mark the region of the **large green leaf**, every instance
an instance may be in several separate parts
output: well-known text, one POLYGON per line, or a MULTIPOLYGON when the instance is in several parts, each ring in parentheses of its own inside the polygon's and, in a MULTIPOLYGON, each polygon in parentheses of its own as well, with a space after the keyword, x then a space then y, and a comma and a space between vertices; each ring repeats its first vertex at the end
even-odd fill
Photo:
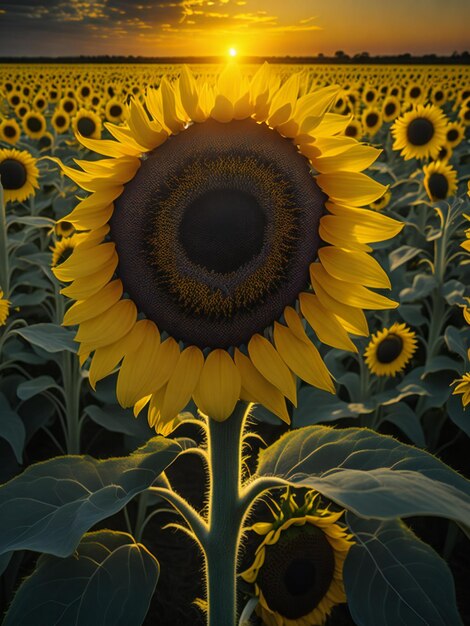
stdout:
POLYGON ((127 457, 98 460, 88 456, 72 456, 60 457, 31 466, 22 474, 0 487, 0 553, 21 549, 33 550, 64 557, 71 554, 78 544, 82 535, 95 524, 122 509, 132 497, 150 487, 155 479, 176 457, 181 450, 181 446, 176 442, 162 437, 155 437, 127 457))
POLYGON ((61 352, 65 350, 76 353, 78 347, 73 338, 75 333, 56 324, 50 323, 40 323, 25 328, 17 329, 16 332, 30 343, 41 348, 50 353, 61 352))
POLYGON ((47 555, 41 556, 33 573, 21 585, 7 613, 3 626, 35 626, 39 624, 59 626, 140 626, 145 618, 159 575, 158 561, 142 544, 136 543, 133 537, 126 533, 103 530, 86 534, 73 555, 65 559, 47 555))
POLYGON ((390 519, 415 515, 433 515, 451 518, 466 524, 470 518, 470 482, 433 456, 419 449, 400 443, 391 437, 380 435, 368 429, 351 428, 338 430, 322 426, 310 426, 289 432, 272 445, 260 453, 258 471, 259 476, 276 476, 284 479, 291 484, 315 489, 340 505, 363 517, 379 519, 390 519))
POLYGON ((5 395, 0 392, 0 437, 6 440, 10 445, 14 453, 18 463, 22 463, 24 443, 25 443, 25 428, 23 422, 18 414, 11 407, 5 395))
POLYGON ((384 521, 366 520, 347 514, 347 523, 357 542, 350 550, 344 565, 343 574, 349 609, 356 624, 363 626, 395 626, 402 623, 408 626, 459 626, 462 622, 457 610, 453 578, 445 561, 429 546, 421 541, 399 520, 384 521))

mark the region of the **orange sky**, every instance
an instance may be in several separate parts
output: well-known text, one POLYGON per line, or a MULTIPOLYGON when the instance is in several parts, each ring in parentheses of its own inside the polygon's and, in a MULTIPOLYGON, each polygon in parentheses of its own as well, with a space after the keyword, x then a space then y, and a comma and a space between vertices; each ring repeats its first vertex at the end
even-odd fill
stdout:
POLYGON ((332 54, 339 49, 351 54, 367 51, 373 54, 410 52, 415 54, 430 53, 445 54, 470 49, 468 26, 470 22, 470 0, 396 0, 387 3, 379 0, 73 0, 12 0, 8 2, 0 0, 0 54, 11 56, 37 56, 114 54, 154 56, 189 55, 224 55, 229 47, 235 47, 240 55, 301 55, 332 54))

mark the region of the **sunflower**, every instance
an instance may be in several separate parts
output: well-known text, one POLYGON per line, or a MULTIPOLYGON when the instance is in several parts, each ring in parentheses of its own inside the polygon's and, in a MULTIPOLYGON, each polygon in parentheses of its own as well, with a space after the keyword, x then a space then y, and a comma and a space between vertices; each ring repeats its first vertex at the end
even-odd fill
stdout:
POLYGON ((404 97, 406 102, 414 104, 418 103, 424 100, 425 94, 421 86, 415 82, 411 82, 408 86, 405 92, 405 96, 404 97))
POLYGON ((367 287, 389 288, 389 279, 378 263, 368 255, 369 242, 388 239, 401 230, 402 223, 359 207, 380 197, 387 189, 360 172, 375 160, 380 151, 340 135, 349 119, 329 113, 338 89, 332 86, 299 97, 300 74, 293 74, 281 87, 267 64, 258 69, 250 84, 232 64, 221 73, 214 91, 196 80, 186 67, 174 85, 163 77, 158 90, 147 89, 144 105, 135 99, 130 106, 127 124, 105 126, 118 141, 77 138, 86 147, 110 158, 99 161, 78 161, 79 171, 61 164, 63 172, 90 194, 65 218, 79 230, 90 231, 90 242, 54 271, 59 280, 73 283, 62 292, 77 301, 67 312, 63 323, 80 326, 76 336, 82 361, 93 352, 89 379, 93 386, 122 362, 117 383, 117 398, 124 407, 134 406, 136 415, 148 402, 150 423, 158 425, 170 422, 192 398, 202 412, 220 421, 228 418, 239 398, 259 402, 288 422, 285 397, 296 403, 295 375, 322 389, 334 392, 331 376, 303 326, 308 321, 322 343, 356 351, 347 333, 368 335, 363 309, 397 307, 395 303, 367 287))
POLYGON ((12 119, 3 119, 0 124, 0 140, 9 143, 13 145, 17 143, 21 135, 21 131, 20 127, 15 119, 11 118, 12 119))
POLYGON ((384 122, 391 122, 399 116, 400 112, 400 102, 398 98, 394 96, 389 96, 383 101, 382 106, 382 117, 384 122))
POLYGON ((4 326, 6 323, 9 313, 11 302, 8 300, 3 298, 4 293, 2 289, 0 289, 0 326, 4 326))
POLYGON ((446 127, 445 132, 445 141, 449 146, 453 148, 459 145, 465 136, 465 127, 461 124, 456 121, 454 122, 449 122, 446 127))
POLYGON ((371 136, 375 135, 382 125, 382 119, 380 110, 372 107, 369 107, 363 110, 362 117, 362 125, 365 133, 371 136))
POLYGON ((401 150, 401 154, 406 161, 414 157, 420 159, 430 157, 432 160, 436 158, 442 145, 445 143, 445 138, 446 118, 440 109, 433 105, 417 105, 416 108, 406 113, 397 119, 392 127, 391 131, 394 138, 393 150, 401 150))
POLYGON ((67 260, 71 255, 73 251, 80 242, 83 241, 83 236, 76 234, 67 237, 63 237, 54 243, 50 248, 52 255, 51 267, 54 268, 67 260))
POLYGON ((41 137, 46 130, 46 121, 43 115, 39 112, 29 111, 23 118, 22 122, 23 128, 26 134, 32 139, 37 139, 41 137))
POLYGON ((462 394, 462 404, 464 408, 470 403, 470 373, 465 373, 462 377, 456 380, 451 383, 457 385, 453 391, 453 395, 462 394))
POLYGON ((407 327, 406 324, 395 323, 389 328, 385 328, 372 336, 371 340, 366 349, 364 355, 367 365, 372 373, 378 376, 393 376, 402 371, 411 359, 417 348, 416 334, 407 327))
POLYGON ((356 119, 351 119, 346 127, 344 131, 344 135, 356 139, 362 137, 363 131, 362 125, 360 121, 356 119))
POLYGON ((249 529, 264 537, 256 550, 256 556, 251 566, 240 575, 245 581, 254 585, 255 593, 259 599, 258 612, 266 626, 323 626, 335 605, 347 602, 343 581, 343 565, 349 550, 353 544, 352 535, 337 523, 344 511, 332 512, 319 506, 318 495, 308 491, 300 507, 294 497, 288 493, 284 498, 273 521, 256 523, 249 529))
POLYGON ((431 96, 430 94, 430 99, 432 103, 438 106, 442 106, 447 101, 447 97, 445 89, 444 89, 439 85, 432 89, 431 96))
POLYGON ((457 173, 449 164, 438 161, 434 161, 423 167, 424 179, 424 186, 431 201, 436 201, 445 199, 455 194, 457 187, 457 173))
POLYGON ((42 135, 40 139, 38 141, 37 146, 40 151, 48 151, 52 146, 54 142, 54 138, 52 134, 50 132, 46 132, 46 133, 42 135))
POLYGON ((36 159, 32 157, 30 153, 26 151, 21 151, 14 148, 10 149, 0 149, 0 181, 3 187, 5 202, 19 201, 20 202, 35 194, 35 189, 39 188, 38 181, 39 172, 36 166, 36 159))
POLYGON ((41 112, 45 110, 47 106, 47 98, 42 94, 37 94, 33 101, 33 108, 36 110, 41 112))
POLYGON ((60 109, 57 109, 54 113, 51 119, 51 123, 54 129, 58 134, 62 134, 66 132, 70 125, 70 117, 67 113, 60 109))
POLYGON ((108 121, 116 123, 122 121, 124 113, 124 107, 122 103, 115 98, 110 99, 105 106, 105 115, 108 121))
POLYGON ((72 97, 64 97, 59 101, 58 108, 62 109, 62 111, 63 111, 69 115, 73 115, 76 111, 77 109, 77 105, 76 100, 72 97))
POLYGON ((20 103, 14 108, 14 112, 18 119, 23 119, 25 116, 30 110, 29 106, 28 105, 24 103, 20 103))
POLYGON ((437 159, 438 160, 442 162, 448 162, 451 157, 453 153, 453 152, 452 148, 446 143, 440 148, 437 159))
POLYGON ((369 204, 369 208, 370 208, 376 211, 379 211, 386 207, 390 202, 392 195, 390 189, 388 189, 381 197, 369 204))
POLYGON ((72 127, 75 134, 79 134, 86 138, 100 139, 101 135, 101 118, 95 113, 86 109, 80 109, 72 122, 72 127))

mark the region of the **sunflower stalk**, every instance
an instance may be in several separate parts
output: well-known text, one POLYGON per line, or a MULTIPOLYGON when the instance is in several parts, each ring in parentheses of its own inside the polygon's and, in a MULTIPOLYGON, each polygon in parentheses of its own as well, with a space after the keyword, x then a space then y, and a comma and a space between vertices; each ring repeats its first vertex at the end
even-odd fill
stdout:
POLYGON ((4 297, 8 299, 9 293, 10 279, 9 262, 8 251, 7 228, 5 206, 3 195, 3 188, 0 183, 0 288, 4 293, 4 297))

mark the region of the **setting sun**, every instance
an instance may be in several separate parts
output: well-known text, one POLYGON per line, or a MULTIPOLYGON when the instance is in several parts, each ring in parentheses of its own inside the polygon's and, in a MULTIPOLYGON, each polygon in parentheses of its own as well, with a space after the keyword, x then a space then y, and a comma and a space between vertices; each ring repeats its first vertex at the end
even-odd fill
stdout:
POLYGON ((229 56, 234 57, 237 55, 237 50, 235 48, 231 47, 228 51, 229 56))

